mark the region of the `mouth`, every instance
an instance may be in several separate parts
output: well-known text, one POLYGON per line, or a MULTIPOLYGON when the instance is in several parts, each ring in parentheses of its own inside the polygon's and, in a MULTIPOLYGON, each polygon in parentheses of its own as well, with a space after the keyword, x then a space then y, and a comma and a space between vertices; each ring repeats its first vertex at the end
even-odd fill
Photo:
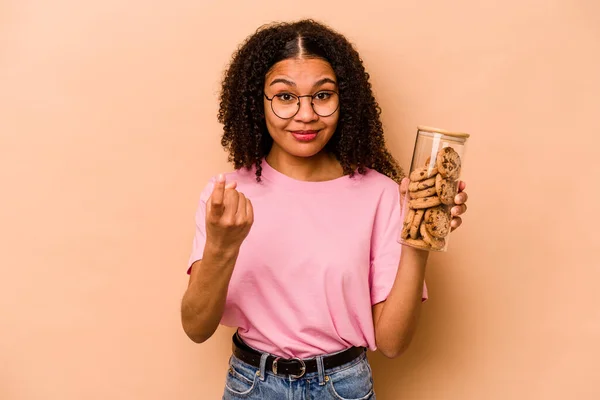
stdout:
POLYGON ((302 142, 306 142, 314 140, 317 137, 319 130, 302 130, 300 131, 291 131, 292 136, 297 140, 302 142))

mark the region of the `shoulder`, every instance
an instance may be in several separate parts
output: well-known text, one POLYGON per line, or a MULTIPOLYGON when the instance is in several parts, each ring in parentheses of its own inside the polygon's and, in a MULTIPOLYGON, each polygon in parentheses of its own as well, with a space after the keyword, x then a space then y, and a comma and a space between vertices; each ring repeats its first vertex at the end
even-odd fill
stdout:
POLYGON ((378 189, 384 192, 398 192, 399 186, 397 182, 385 175, 373 169, 367 168, 365 174, 360 175, 356 173, 355 178, 358 179, 363 187, 367 187, 370 189, 378 189))
POLYGON ((355 186, 358 190, 355 192, 357 197, 367 197, 382 215, 388 215, 396 210, 400 203, 400 199, 399 186, 397 182, 385 175, 372 169, 367 169, 366 173, 360 176, 360 184, 355 186))
POLYGON ((251 183, 256 182, 256 167, 253 166, 249 169, 243 167, 227 173, 225 175, 227 180, 237 181, 239 183, 251 183))
POLYGON ((366 174, 362 175, 362 179, 364 184, 362 193, 367 193, 373 205, 375 214, 374 214, 376 221, 379 221, 380 226, 389 226, 386 224, 399 220, 400 208, 400 185, 392 179, 385 175, 372 169, 368 169, 366 174))

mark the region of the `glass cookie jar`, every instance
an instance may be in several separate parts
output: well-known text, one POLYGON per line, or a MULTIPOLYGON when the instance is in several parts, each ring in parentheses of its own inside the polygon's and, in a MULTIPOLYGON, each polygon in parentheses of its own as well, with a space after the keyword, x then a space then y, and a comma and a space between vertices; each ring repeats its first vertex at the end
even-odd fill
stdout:
POLYGON ((400 243, 410 246, 431 251, 447 251, 450 231, 451 209, 455 204, 454 199, 457 193, 465 147, 469 134, 464 133, 450 132, 442 129, 419 126, 417 132, 409 176, 410 182, 403 206, 403 220, 400 243))

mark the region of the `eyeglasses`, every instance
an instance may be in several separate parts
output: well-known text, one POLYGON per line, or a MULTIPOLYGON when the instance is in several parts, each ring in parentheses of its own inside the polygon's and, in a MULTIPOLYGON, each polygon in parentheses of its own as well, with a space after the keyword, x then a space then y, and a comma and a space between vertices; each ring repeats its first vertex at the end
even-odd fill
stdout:
POLYGON ((328 117, 335 113, 339 107, 339 96, 337 92, 328 90, 326 91, 320 91, 312 95, 308 95, 298 96, 287 92, 274 95, 270 99, 265 92, 264 96, 271 104, 271 109, 276 116, 282 119, 289 119, 294 117, 298 112, 300 108, 300 99, 303 97, 311 97, 311 105, 315 113, 322 117, 328 117))

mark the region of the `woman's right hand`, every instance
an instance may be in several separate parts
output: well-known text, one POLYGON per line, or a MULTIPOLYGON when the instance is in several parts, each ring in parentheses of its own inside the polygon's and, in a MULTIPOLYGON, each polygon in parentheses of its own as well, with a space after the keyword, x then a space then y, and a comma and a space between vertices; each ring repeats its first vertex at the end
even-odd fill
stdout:
POLYGON ((253 223, 254 217, 251 201, 245 197, 246 196, 236 190, 237 182, 226 183, 224 175, 220 174, 216 181, 211 195, 207 202, 206 215, 206 222, 207 244, 219 250, 238 250, 244 240, 247 236, 253 223))

